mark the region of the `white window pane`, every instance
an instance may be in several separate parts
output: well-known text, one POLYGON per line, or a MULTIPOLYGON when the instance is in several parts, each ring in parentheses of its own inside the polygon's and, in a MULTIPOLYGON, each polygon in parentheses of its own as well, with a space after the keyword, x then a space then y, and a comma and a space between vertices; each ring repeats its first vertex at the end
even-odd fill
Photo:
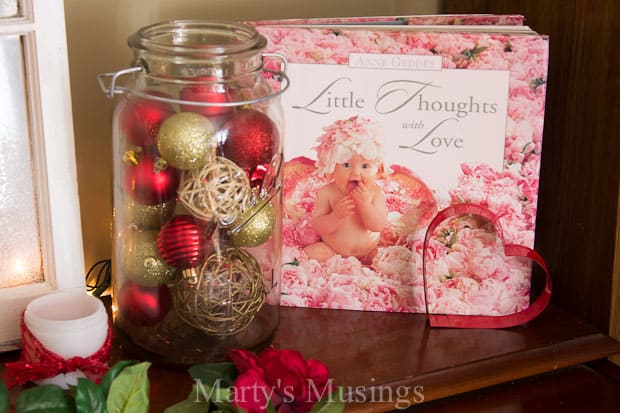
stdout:
POLYGON ((29 133, 27 108, 26 103, 22 45, 20 35, 0 36, 0 288, 4 288, 19 285, 43 281, 42 258, 38 225, 38 213, 33 180, 33 165, 31 153, 32 142, 29 133))
POLYGON ((17 17, 20 9, 18 0, 0 0, 0 18, 17 17))

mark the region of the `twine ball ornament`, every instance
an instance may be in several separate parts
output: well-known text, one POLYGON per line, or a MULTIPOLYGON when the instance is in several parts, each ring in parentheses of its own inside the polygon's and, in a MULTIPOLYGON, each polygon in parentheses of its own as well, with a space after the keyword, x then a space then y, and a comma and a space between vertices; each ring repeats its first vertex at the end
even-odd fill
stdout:
POLYGON ((123 234, 122 254, 120 258, 121 268, 122 273, 130 280, 140 285, 151 287, 158 286, 169 282, 173 280, 176 273, 176 269, 167 263, 159 253, 157 245, 158 230, 135 231, 129 230, 123 234))
POLYGON ((217 157, 198 170, 185 171, 182 175, 178 191, 179 200, 191 214, 198 218, 208 221, 216 220, 221 226, 226 227, 231 225, 243 211, 247 200, 251 192, 249 180, 246 173, 232 161, 222 157, 217 157))
POLYGON ((233 245, 239 247, 251 247, 258 246, 266 242, 272 235, 275 225, 275 212, 271 202, 264 200, 247 209, 232 226, 229 232, 230 239, 233 245))
POLYGON ((246 328, 252 321, 264 303, 265 297, 265 291, 263 283, 263 273, 259 264, 250 254, 243 250, 235 248, 228 248, 220 254, 214 253, 206 260, 197 273, 196 277, 189 277, 183 278, 177 282, 174 297, 174 306, 180 318, 189 324, 209 334, 225 336, 235 334, 246 328))
POLYGON ((177 215, 162 227, 158 234, 157 241, 158 250, 166 262, 178 269, 183 270, 197 266, 204 259, 205 244, 211 235, 213 228, 208 233, 208 228, 204 223, 198 222, 195 218, 190 215, 177 215))
POLYGON ((206 163, 214 156, 216 145, 216 141, 214 137, 215 131, 215 127, 208 118, 197 113, 191 112, 180 112, 171 116, 163 122, 159 130, 157 142, 159 152, 162 158, 166 160, 169 164, 179 169, 188 170, 202 167, 206 163))

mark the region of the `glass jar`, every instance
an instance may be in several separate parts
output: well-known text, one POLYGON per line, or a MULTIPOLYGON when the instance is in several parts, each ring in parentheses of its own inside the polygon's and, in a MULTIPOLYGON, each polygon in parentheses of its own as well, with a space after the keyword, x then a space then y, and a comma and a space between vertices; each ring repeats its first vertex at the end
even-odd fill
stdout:
POLYGON ((118 95, 113 117, 113 313, 116 330, 156 360, 187 364, 219 360, 232 348, 259 350, 270 343, 279 323, 281 248, 281 219, 282 113, 279 96, 288 85, 288 80, 282 71, 267 70, 263 63, 265 39, 251 27, 241 24, 191 20, 160 23, 143 28, 131 36, 128 42, 134 53, 134 66, 117 72, 99 75, 100 86, 109 96, 118 95))

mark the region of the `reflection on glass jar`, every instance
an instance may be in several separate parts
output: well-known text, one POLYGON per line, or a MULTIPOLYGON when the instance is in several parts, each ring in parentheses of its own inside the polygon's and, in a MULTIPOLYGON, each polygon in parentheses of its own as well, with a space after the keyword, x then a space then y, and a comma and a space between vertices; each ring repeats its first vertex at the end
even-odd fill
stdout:
POLYGON ((155 359, 187 364, 221 359, 232 348, 260 349, 271 342, 279 321, 280 283, 281 215, 282 114, 279 97, 288 84, 284 73, 266 70, 263 65, 265 39, 252 28, 241 24, 200 21, 175 21, 144 27, 128 39, 135 57, 134 68, 100 76, 101 87, 111 95, 119 94, 113 117, 114 173, 114 289, 115 327, 125 336, 155 359), (104 84, 109 78, 112 85, 107 89, 104 84))

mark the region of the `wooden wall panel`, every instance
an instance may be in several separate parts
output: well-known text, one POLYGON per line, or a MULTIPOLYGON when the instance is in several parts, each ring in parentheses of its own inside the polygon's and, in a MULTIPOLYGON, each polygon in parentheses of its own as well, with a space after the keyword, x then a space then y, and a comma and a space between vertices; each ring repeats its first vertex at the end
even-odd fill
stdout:
MULTIPOLYGON (((616 232, 616 242, 612 288, 611 306, 610 317, 610 335, 620 341, 620 195, 619 193, 618 202, 616 232)), ((616 364, 620 366, 620 355, 616 355, 610 359, 616 364)))
POLYGON ((550 35, 550 58, 537 225, 536 247, 546 260, 551 270, 554 283, 554 301, 590 321, 603 331, 607 331, 609 325, 620 164, 620 138, 618 133, 620 113, 620 90, 618 38, 619 2, 615 0, 561 0, 529 1, 445 0, 445 13, 516 13, 526 16, 526 23, 539 32, 550 35))

